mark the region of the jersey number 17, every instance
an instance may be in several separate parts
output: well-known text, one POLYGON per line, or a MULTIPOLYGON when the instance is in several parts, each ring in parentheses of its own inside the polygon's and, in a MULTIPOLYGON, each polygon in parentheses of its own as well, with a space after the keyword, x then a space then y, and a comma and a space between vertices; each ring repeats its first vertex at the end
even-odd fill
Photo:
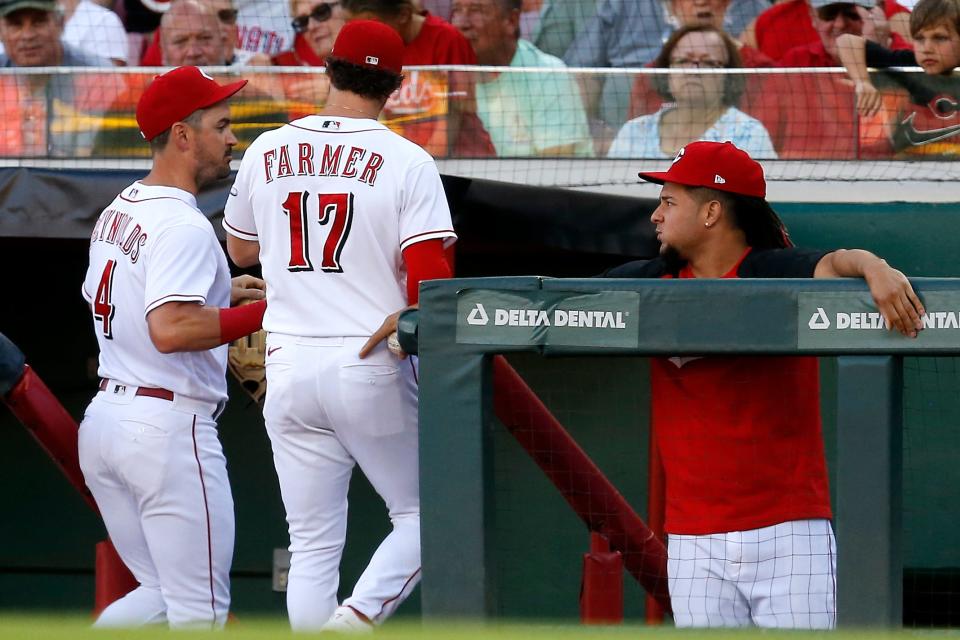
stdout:
MULTIPOLYGON (((329 232, 324 243, 320 268, 324 272, 342 273, 343 269, 340 262, 341 253, 349 235, 353 216, 353 193, 338 193, 336 194, 317 194, 316 199, 318 206, 317 222, 321 225, 329 225, 329 232)), ((314 267, 310 257, 310 224, 312 220, 308 211, 311 199, 309 191, 289 192, 281 207, 289 219, 290 237, 290 258, 287 269, 292 272, 313 271, 314 267)))

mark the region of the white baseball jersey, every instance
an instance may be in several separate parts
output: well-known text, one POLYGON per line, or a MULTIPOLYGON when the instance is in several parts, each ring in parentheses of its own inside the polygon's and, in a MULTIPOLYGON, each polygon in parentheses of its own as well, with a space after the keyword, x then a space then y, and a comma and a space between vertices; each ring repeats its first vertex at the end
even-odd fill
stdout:
POLYGON ((263 325, 268 332, 311 337, 370 336, 388 315, 407 305, 405 268, 401 251, 413 243, 431 239, 456 240, 437 165, 427 152, 374 120, 312 115, 261 135, 246 151, 225 208, 224 226, 228 233, 245 240, 258 241, 268 304, 263 325))
POLYGON ((90 304, 100 351, 99 376, 138 386, 163 388, 195 399, 217 403, 227 399, 225 375, 227 350, 226 345, 210 350, 161 354, 150 339, 146 315, 168 301, 189 301, 219 307, 229 306, 231 283, 226 258, 210 223, 199 210, 194 195, 177 188, 146 185, 136 182, 121 192, 101 214, 91 236, 90 261, 83 285, 83 295, 90 304))

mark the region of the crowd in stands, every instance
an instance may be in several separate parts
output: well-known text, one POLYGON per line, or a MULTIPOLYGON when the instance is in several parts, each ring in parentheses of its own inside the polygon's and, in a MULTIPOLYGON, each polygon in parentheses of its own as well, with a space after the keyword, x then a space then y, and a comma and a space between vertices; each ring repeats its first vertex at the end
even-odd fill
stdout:
POLYGON ((411 69, 383 112, 387 124, 438 157, 570 157, 665 158, 691 140, 731 140, 756 158, 845 159, 955 155, 960 149, 960 88, 952 73, 960 61, 960 0, 921 0, 913 7, 889 0, 492 0, 0 0, 0 65, 7 67, 100 67, 105 73, 0 76, 1 156, 141 155, 131 108, 153 73, 109 74, 105 69, 116 66, 166 66, 237 67, 251 82, 238 103, 246 110, 236 118, 243 136, 312 112, 326 99, 329 84, 322 69, 340 27, 353 18, 378 19, 398 32, 405 44, 404 67, 481 66, 477 71, 411 69), (846 66, 847 73, 809 69, 846 66), (899 69, 920 66, 924 73, 899 69))

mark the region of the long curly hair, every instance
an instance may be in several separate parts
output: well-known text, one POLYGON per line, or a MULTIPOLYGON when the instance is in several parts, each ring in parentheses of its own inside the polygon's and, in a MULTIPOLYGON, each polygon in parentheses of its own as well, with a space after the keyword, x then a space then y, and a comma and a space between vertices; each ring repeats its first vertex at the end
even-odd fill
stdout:
POLYGON ((711 200, 718 200, 726 211, 731 213, 736 227, 744 233, 747 244, 755 249, 765 249, 786 248, 794 246, 787 229, 778 215, 764 198, 731 193, 704 187, 694 187, 690 189, 690 194, 701 203, 711 200))

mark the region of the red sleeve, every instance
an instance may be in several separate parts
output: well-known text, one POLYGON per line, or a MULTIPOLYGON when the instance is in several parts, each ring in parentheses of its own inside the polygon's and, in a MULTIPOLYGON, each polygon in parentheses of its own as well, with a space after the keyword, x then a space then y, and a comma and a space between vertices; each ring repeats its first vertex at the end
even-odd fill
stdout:
POLYGON ((461 157, 480 158, 496 157, 496 150, 478 115, 472 111, 461 113, 460 127, 454 147, 454 154, 461 157))
POLYGON ((897 51, 908 50, 913 51, 913 44, 904 38, 898 33, 894 32, 891 33, 890 50, 897 51))
POLYGON ((759 50, 771 59, 778 61, 793 47, 820 41, 819 36, 813 26, 806 0, 792 0, 771 6, 757 17, 755 25, 755 34, 759 50))
POLYGON ((143 54, 140 61, 141 66, 162 66, 162 52, 160 42, 160 27, 154 33, 152 41, 143 54))
MULTIPOLYGON (((655 87, 654 80, 654 76, 644 75, 637 75, 632 84, 628 110, 628 119, 632 119, 647 114, 655 112, 662 106, 663 99, 655 87)), ((652 61, 644 65, 644 68, 655 68, 652 61)))
POLYGON ((476 55, 470 43, 463 35, 456 31, 452 35, 448 44, 448 50, 449 62, 444 62, 444 64, 456 64, 473 65, 477 64, 476 55))
POLYGON ((900 13, 909 13, 910 11, 908 8, 898 3, 894 0, 884 0, 883 7, 885 15, 888 19, 900 13))
POLYGON ((446 278, 452 277, 452 271, 446 258, 442 239, 432 239, 409 245, 403 252, 403 257, 407 267, 407 292, 408 304, 417 304, 419 295, 419 285, 421 281, 446 278))
POLYGON ((475 53, 469 41, 454 27, 449 23, 435 16, 428 16, 424 26, 427 32, 424 36, 433 42, 432 59, 425 63, 439 65, 454 64, 476 65, 477 61, 475 53))
POLYGON ((745 68, 768 68, 777 66, 776 62, 771 58, 759 50, 749 46, 742 46, 739 51, 741 56, 742 66, 745 68))

